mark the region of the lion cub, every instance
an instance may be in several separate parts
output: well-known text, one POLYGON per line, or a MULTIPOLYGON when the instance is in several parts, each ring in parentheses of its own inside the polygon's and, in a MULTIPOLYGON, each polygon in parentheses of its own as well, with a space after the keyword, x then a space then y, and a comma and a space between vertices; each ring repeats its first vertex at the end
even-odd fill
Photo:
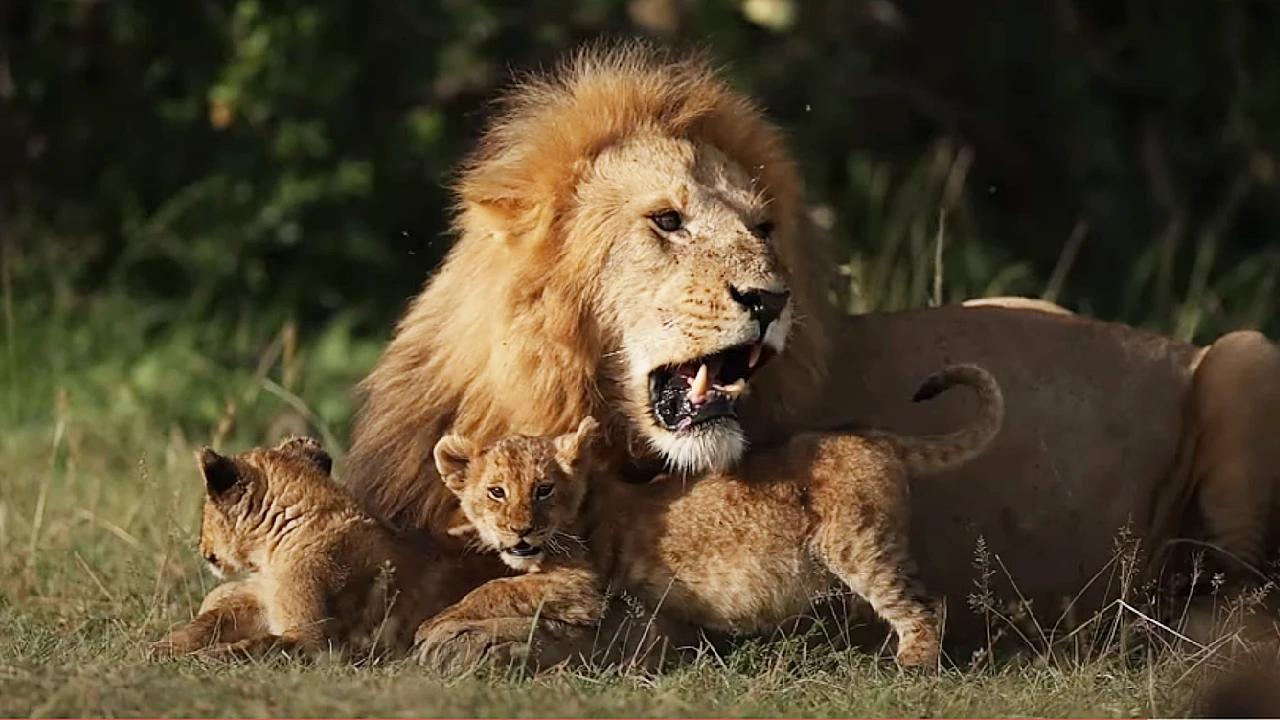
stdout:
POLYGON ((898 635, 897 659, 902 666, 929 666, 938 662, 940 643, 935 613, 918 580, 908 545, 908 477, 953 468, 979 455, 1000 431, 1004 410, 1002 394, 994 378, 981 367, 956 364, 927 379, 914 399, 926 400, 959 383, 972 387, 980 395, 980 414, 968 428, 940 436, 905 437, 877 431, 802 435, 779 447, 752 452, 733 473, 713 473, 685 484, 673 481, 634 485, 599 476, 590 458, 598 423, 584 417, 576 432, 553 438, 510 436, 482 450, 457 434, 440 439, 433 454, 444 483, 456 494, 470 523, 454 531, 474 531, 480 542, 525 575, 488 582, 423 627, 420 640, 442 623, 476 622, 495 617, 532 617, 588 625, 599 620, 607 589, 628 591, 649 599, 705 628, 737 634, 764 632, 805 611, 814 600, 844 586, 864 598, 898 635))
POLYGON ((462 595, 450 592, 446 563, 421 542, 399 535, 361 511, 349 491, 330 478, 332 460, 319 443, 309 438, 290 438, 274 448, 260 448, 227 458, 207 448, 197 454, 206 489, 199 544, 201 554, 219 579, 235 574, 245 577, 216 586, 205 598, 195 619, 178 627, 150 648, 152 658, 207 649, 214 656, 258 656, 270 650, 316 654, 331 649, 376 655, 407 650, 417 625, 462 595))

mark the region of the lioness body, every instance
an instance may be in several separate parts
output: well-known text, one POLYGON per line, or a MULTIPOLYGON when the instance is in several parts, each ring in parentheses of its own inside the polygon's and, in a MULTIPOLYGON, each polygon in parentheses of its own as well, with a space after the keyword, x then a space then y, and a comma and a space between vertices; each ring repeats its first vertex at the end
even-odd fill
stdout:
POLYGON ((234 457, 223 457, 206 448, 199 457, 207 488, 199 548, 218 576, 244 575, 214 588, 203 601, 196 619, 176 628, 152 648, 153 657, 208 649, 213 655, 260 655, 271 650, 312 654, 332 650, 359 656, 406 651, 419 624, 462 594, 448 591, 464 580, 450 572, 448 560, 433 556, 430 545, 401 536, 360 510, 349 491, 328 478, 329 459, 319 445, 308 439, 288 439, 276 448, 253 450, 234 457))
MULTIPOLYGON (((382 517, 444 537, 459 509, 427 459, 435 441, 452 431, 486 444, 514 433, 557 436, 587 414, 601 419, 614 469, 647 480, 670 464, 691 471, 723 471, 752 456, 750 448, 853 423, 927 433, 958 423, 968 401, 951 397, 925 409, 901 400, 916 378, 936 367, 962 361, 988 367, 1005 391, 1009 421, 984 458, 920 488, 912 523, 926 583, 959 602, 974 590, 973 552, 980 536, 1000 562, 994 579, 1011 581, 1050 628, 1067 599, 1082 616, 1106 605, 1126 583, 1111 581, 1117 534, 1127 528, 1155 561, 1168 540, 1188 536, 1219 542, 1239 557, 1259 560, 1276 547, 1267 530, 1274 508, 1280 424, 1280 350, 1256 333, 1233 333, 1208 350, 1129 328, 1056 312, 1032 312, 1016 303, 843 317, 825 293, 835 265, 807 227, 804 187, 780 134, 754 106, 699 63, 628 46, 587 52, 555 73, 520 84, 486 133, 459 180, 458 242, 406 314, 378 366, 362 384, 363 398, 347 471, 363 506, 382 517), (715 391, 710 405, 686 402, 695 383, 715 391)), ((986 623, 954 601, 948 639, 984 638, 986 623)), ((503 568, 478 557, 473 569, 497 578, 503 568)))
POLYGON ((545 606, 541 616, 551 622, 597 622, 604 602, 590 592, 625 591, 652 603, 669 602, 680 619, 730 636, 771 633, 824 600, 852 590, 894 629, 899 639, 898 659, 905 666, 935 665, 940 651, 938 621, 918 580, 908 538, 909 478, 959 466, 980 455, 1001 427, 1003 408, 999 387, 988 373, 974 366, 955 366, 931 378, 916 396, 925 400, 958 383, 977 390, 982 408, 970 427, 948 435, 917 437, 875 432, 800 435, 780 446, 749 455, 735 473, 713 473, 684 484, 672 477, 644 487, 591 476, 590 444, 598 425, 588 417, 574 434, 559 439, 522 437, 501 441, 473 461, 474 450, 456 435, 442 439, 435 453, 446 483, 460 496, 465 514, 484 544, 516 569, 539 573, 539 577, 497 580, 480 587, 422 629, 428 641, 439 627, 509 612, 515 596, 523 607, 545 606))

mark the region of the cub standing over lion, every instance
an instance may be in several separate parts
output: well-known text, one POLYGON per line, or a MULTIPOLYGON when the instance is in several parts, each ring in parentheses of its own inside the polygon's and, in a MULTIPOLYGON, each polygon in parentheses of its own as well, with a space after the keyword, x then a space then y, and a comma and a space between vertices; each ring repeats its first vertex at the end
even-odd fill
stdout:
MULTIPOLYGON (((696 58, 675 57, 635 42, 584 49, 556 70, 517 83, 460 172, 454 248, 408 310, 377 366, 365 380, 346 475, 363 506, 383 519, 433 532, 478 573, 501 576, 503 565, 446 535, 458 519, 458 502, 439 480, 430 452, 440 437, 453 431, 484 446, 510 434, 559 435, 590 414, 604 427, 603 452, 618 473, 644 481, 670 468, 690 475, 731 470, 759 447, 805 432, 862 424, 907 433, 938 433, 972 413, 971 398, 946 396, 924 408, 907 402, 916 379, 953 362, 977 363, 995 375, 1004 391, 1008 422, 983 456, 921 487, 912 499, 912 540, 925 584, 958 601, 974 589, 973 551, 980 537, 1001 566, 992 592, 1028 599, 1043 628, 1053 627, 1065 602, 1082 618, 1107 605, 1126 582, 1110 582, 1117 534, 1127 528, 1148 553, 1140 571, 1161 573, 1169 541, 1185 536, 1215 542, 1246 563, 1257 565, 1276 545, 1268 530, 1277 504, 1276 471, 1280 464, 1280 351, 1257 332, 1233 332, 1206 349, 1116 324, 1065 314, 1004 307, 953 307, 849 316, 828 300, 835 265, 807 221, 803 183, 781 133, 758 107, 696 58), (704 403, 686 400, 694 383, 708 387, 704 403)), ((461 652, 536 651, 539 637, 479 623, 447 641, 461 652)), ((985 639, 985 619, 953 602, 946 640, 962 645, 985 639)), ((589 650, 595 634, 579 638, 589 650)))
POLYGON ((980 394, 980 414, 968 427, 943 436, 914 437, 875 432, 797 435, 778 448, 750 453, 734 473, 714 473, 683 486, 677 479, 663 478, 653 488, 596 476, 592 455, 599 424, 588 415, 574 432, 556 437, 511 436, 483 449, 460 435, 446 435, 435 447, 433 458, 446 486, 459 497, 464 514, 483 546, 525 576, 491 580, 424 625, 417 635, 429 647, 434 636, 451 634, 458 623, 495 617, 527 617, 536 611, 549 622, 594 625, 602 618, 605 594, 611 589, 633 593, 653 604, 670 597, 672 608, 700 626, 731 635, 770 633, 834 591, 852 590, 892 627, 898 639, 897 660, 904 667, 935 667, 940 656, 939 622, 917 577, 907 535, 910 477, 957 467, 979 455, 1000 430, 1004 408, 999 388, 990 374, 976 366, 960 364, 927 379, 914 399, 927 400, 955 385, 968 385, 980 394))

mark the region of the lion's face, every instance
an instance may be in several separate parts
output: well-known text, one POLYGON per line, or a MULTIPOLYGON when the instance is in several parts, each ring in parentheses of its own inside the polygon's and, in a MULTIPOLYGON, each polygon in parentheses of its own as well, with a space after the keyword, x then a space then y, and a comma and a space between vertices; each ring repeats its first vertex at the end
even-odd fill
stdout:
POLYGON ((593 418, 585 418, 577 431, 555 438, 516 436, 507 437, 481 451, 468 440, 456 435, 443 437, 436 445, 434 457, 443 482, 457 495, 464 513, 483 546, 498 553, 508 566, 521 571, 536 571, 547 554, 566 549, 565 543, 577 542, 564 535, 577 519, 587 490, 588 450, 598 427, 593 418))
POLYGON ((575 232, 588 228, 594 242, 611 242, 600 284, 601 319, 609 362, 604 369, 622 389, 630 418, 642 436, 677 469, 689 471, 731 465, 745 450, 745 436, 738 417, 739 402, 748 391, 752 376, 785 347, 794 314, 787 280, 774 249, 774 209, 746 171, 712 146, 668 137, 639 136, 603 152, 578 186, 575 232))

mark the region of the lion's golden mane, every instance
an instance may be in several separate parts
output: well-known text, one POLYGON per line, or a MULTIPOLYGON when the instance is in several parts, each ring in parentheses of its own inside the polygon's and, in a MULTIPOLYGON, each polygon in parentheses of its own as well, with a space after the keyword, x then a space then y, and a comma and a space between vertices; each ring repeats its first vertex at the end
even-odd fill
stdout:
POLYGON ((442 531, 457 503, 436 478, 430 451, 440 436, 452 428, 485 443, 512 432, 558 434, 572 430, 580 418, 591 413, 605 421, 613 447, 636 449, 634 430, 610 411, 617 392, 601 379, 604 334, 593 302, 600 289, 597 277, 611 244, 577 219, 574 205, 576 184, 598 154, 622 140, 642 134, 691 139, 718 149, 750 174, 776 210, 775 247, 786 270, 806 281, 791 288, 797 319, 785 351, 752 386, 741 413, 752 433, 763 437, 782 430, 813 401, 825 373, 828 262, 822 244, 808 239, 803 183, 780 132, 748 98, 730 88, 701 57, 673 57, 646 44, 632 43, 582 51, 556 72, 525 77, 508 94, 473 155, 464 163, 457 185, 456 243, 436 274, 412 304, 379 364, 359 388, 364 397, 346 470, 365 505, 397 523, 442 531))

